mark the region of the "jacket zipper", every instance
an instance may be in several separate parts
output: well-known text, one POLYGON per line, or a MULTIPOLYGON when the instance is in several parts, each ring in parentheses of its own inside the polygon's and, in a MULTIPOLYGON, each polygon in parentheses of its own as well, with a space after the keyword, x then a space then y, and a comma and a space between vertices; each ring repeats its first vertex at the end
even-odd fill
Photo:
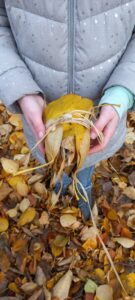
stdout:
POLYGON ((75 4, 75 0, 68 0, 68 34, 68 93, 74 93, 74 27, 75 29, 74 22, 75 4))

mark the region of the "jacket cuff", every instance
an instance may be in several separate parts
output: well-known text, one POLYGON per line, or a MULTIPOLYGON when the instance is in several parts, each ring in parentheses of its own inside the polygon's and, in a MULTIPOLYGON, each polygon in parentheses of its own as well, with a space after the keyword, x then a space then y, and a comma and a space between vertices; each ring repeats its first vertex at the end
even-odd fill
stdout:
POLYGON ((133 106, 134 99, 134 95, 127 89, 121 86, 115 86, 107 89, 104 94, 100 101, 99 105, 104 104, 109 104, 114 105, 114 107, 118 114, 120 119, 121 119, 124 114, 133 106), (115 106, 115 105, 119 105, 120 106, 115 106))
POLYGON ((19 105, 17 102, 17 100, 28 94, 37 94, 41 93, 44 98, 44 94, 43 92, 33 79, 31 75, 27 69, 23 67, 16 67, 3 73, 0 77, 0 98, 12 113, 22 113, 19 105))

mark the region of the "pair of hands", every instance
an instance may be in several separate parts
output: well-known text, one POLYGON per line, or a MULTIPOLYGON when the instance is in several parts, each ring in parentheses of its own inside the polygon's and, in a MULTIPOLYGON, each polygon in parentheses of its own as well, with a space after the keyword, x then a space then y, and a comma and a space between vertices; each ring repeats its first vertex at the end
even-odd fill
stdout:
MULTIPOLYGON (((119 117, 116 111, 112 106, 107 105, 103 107, 102 106, 99 117, 95 123, 96 124, 94 124, 99 131, 103 133, 103 139, 102 143, 99 144, 98 140, 97 139, 97 135, 94 129, 91 130, 91 140, 92 140, 90 149, 89 154, 93 154, 100 151, 104 150, 112 137, 118 125, 119 119, 119 117)), ((43 137, 45 133, 46 130, 44 124, 42 120, 42 116, 44 105, 44 101, 42 97, 38 95, 27 95, 29 96, 25 96, 18 101, 19 104, 23 113, 24 113, 26 119, 37 141, 43 137)), ((38 146, 43 155, 45 150, 43 144, 42 143, 38 146)))

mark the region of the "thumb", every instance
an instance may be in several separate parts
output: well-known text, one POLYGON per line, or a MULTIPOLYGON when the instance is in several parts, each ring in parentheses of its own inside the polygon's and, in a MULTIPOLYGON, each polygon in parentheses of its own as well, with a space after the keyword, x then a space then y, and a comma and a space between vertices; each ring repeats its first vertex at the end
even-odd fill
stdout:
MULTIPOLYGON (((105 127, 108 123, 110 120, 110 115, 105 111, 107 110, 101 109, 101 111, 99 117, 95 123, 94 122, 94 127, 96 127, 98 131, 99 130, 101 132, 103 131, 105 127)), ((91 139, 96 139, 98 135, 96 129, 92 128, 91 133, 91 139)))
POLYGON ((40 139, 44 136, 45 132, 46 131, 45 126, 42 120, 42 118, 38 117, 40 118, 35 119, 33 123, 34 130, 36 134, 37 139, 39 140, 40 139))

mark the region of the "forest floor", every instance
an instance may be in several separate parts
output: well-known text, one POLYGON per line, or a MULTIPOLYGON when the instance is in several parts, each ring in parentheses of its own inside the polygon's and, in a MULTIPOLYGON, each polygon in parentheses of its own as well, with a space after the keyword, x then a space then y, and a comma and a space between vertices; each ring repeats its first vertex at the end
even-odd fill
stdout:
POLYGON ((64 197, 55 194, 48 186, 48 170, 43 175, 37 171, 14 176, 12 171, 21 168, 32 167, 38 165, 37 161, 29 155, 29 150, 26 144, 19 115, 12 115, 0 102, 0 158, 1 162, 0 177, 0 300, 20 300, 24 299, 35 300, 42 300, 46 299, 61 300, 67 299, 104 300, 135 299, 135 113, 129 113, 127 124, 127 134, 124 146, 112 157, 97 165, 93 177, 93 196, 96 202, 93 209, 94 225, 92 220, 85 222, 77 206, 77 202, 71 188, 64 197))

